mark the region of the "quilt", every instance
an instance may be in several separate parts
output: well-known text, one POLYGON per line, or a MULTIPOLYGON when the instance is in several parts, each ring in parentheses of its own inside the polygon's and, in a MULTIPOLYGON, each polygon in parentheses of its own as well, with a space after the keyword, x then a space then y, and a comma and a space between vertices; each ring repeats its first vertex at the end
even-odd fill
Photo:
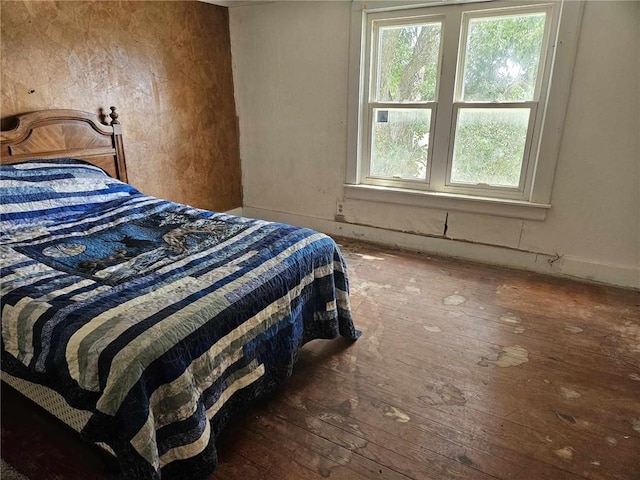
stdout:
POLYGON ((77 160, 60 159, 1 166, 0 244, 2 369, 15 376, 55 389, 72 407, 92 412, 82 434, 89 441, 106 443, 116 452, 124 477, 130 479, 205 478, 216 466, 215 438, 230 418, 289 377, 300 347, 315 338, 331 339, 341 335, 354 341, 358 336, 350 314, 346 265, 337 245, 329 236, 307 229, 207 211, 149 196, 91 166, 77 160))

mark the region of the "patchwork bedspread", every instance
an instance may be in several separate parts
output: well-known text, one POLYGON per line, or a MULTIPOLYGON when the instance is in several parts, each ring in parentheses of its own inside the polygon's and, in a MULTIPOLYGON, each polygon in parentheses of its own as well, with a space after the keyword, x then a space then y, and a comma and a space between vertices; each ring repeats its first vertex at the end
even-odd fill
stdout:
POLYGON ((92 167, 77 161, 64 159, 2 166, 0 232, 2 333, 2 369, 16 376, 51 387, 63 395, 71 406, 93 412, 82 434, 90 441, 108 443, 118 455, 124 478, 202 478, 216 466, 215 437, 229 418, 257 397, 275 388, 290 374, 299 348, 312 338, 357 337, 350 314, 345 263, 336 244, 327 236, 307 229, 205 211, 148 196, 92 167))

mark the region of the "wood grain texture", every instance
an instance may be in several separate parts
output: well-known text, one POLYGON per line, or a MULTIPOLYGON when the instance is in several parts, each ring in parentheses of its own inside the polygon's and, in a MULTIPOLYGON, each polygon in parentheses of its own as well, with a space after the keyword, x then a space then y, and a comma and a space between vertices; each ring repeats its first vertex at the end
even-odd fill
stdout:
MULTIPOLYGON (((145 193, 196 206, 221 211, 242 206, 238 134, 233 88, 227 9, 202 2, 168 2, 72 1, 58 2, 2 1, 0 5, 1 92, 2 118, 25 112, 56 108, 73 109, 106 114, 110 105, 118 106, 126 145, 129 182, 145 193)), ((3 130, 13 127, 3 124, 3 130)))
MULTIPOLYGON (((628 480, 640 477, 640 293, 517 271, 343 241, 341 245, 349 270, 353 313, 364 336, 352 345, 340 340, 311 342, 303 348, 292 377, 277 392, 233 422, 218 440, 220 467, 209 480, 248 479, 265 480, 362 479, 425 480, 471 479, 478 480, 628 480)), ((3 451, 37 472, 36 460, 20 460, 20 445, 26 445, 24 424, 34 413, 14 413, 24 405, 2 405, 3 451)), ((56 431, 40 443, 55 443, 55 458, 68 469, 77 453, 87 450, 72 436, 56 431)), ((87 466, 85 460, 74 474, 79 478, 110 478, 99 463, 87 466)), ((58 467, 61 479, 75 478, 58 467)))
POLYGON ((18 115, 15 119, 16 125, 13 129, 0 132, 0 163, 7 164, 33 159, 72 158, 84 160, 105 170, 108 174, 125 182, 128 181, 121 126, 117 120, 116 107, 112 106, 110 115, 113 119, 110 125, 103 124, 98 117, 90 113, 74 110, 45 110, 18 115))

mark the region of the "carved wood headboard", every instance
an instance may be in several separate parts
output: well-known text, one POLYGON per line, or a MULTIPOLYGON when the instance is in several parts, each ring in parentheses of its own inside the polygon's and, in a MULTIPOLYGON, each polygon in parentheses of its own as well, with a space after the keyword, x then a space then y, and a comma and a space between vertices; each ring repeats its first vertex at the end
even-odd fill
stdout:
POLYGON ((18 125, 12 130, 0 132, 0 163, 7 164, 33 159, 47 159, 67 157, 86 161, 101 168, 113 177, 128 182, 121 127, 115 107, 110 107, 111 125, 102 124, 96 115, 82 111, 57 109, 32 112, 15 116, 18 125))

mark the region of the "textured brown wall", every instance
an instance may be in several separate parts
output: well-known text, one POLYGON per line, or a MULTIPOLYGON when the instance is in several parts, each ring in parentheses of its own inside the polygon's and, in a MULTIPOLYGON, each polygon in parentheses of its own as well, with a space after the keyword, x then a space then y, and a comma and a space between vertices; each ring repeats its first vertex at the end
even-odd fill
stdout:
POLYGON ((120 113, 130 182, 145 193, 204 208, 222 211, 242 206, 238 133, 232 78, 228 15, 226 8, 198 2, 154 2, 81 1, 43 2, 2 0, 0 4, 1 24, 1 116, 52 108, 67 108, 95 112, 115 104, 120 113))

